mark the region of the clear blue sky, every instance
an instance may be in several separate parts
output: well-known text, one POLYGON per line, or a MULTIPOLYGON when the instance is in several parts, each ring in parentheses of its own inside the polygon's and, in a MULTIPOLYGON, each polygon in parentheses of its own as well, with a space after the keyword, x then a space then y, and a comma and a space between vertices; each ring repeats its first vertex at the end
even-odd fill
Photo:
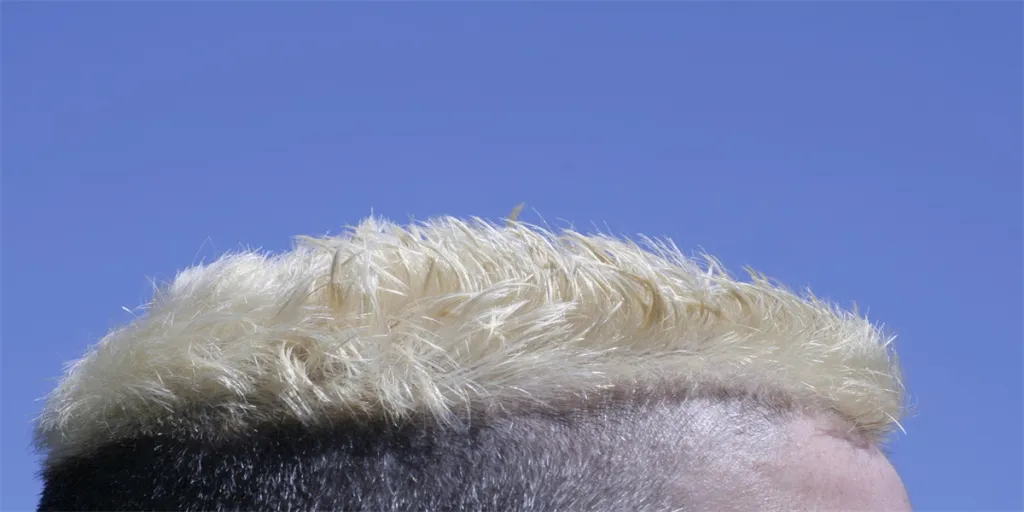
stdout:
POLYGON ((168 279, 183 267, 244 246, 287 250, 293 235, 333 233, 373 212, 401 221, 443 214, 500 217, 525 200, 527 221, 605 226, 617 233, 671 236, 682 249, 704 248, 738 271, 744 264, 847 305, 854 301, 897 332, 916 411, 891 449, 918 509, 1022 509, 1022 250, 1023 43, 1021 2, 693 3, 409 3, 35 2, 3 5, 2 106, 2 509, 32 509, 39 489, 36 458, 29 450, 30 423, 65 362, 76 357, 149 297, 148 278, 168 279))

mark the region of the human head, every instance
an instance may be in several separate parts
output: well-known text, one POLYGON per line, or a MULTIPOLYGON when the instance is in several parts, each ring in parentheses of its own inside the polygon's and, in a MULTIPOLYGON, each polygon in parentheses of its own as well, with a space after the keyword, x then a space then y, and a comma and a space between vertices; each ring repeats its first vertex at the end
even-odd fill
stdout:
POLYGON ((504 225, 447 218, 402 227, 371 217, 341 237, 303 238, 293 251, 273 256, 245 251, 184 272, 157 293, 144 316, 107 336, 70 370, 46 403, 37 431, 37 443, 46 454, 41 509, 132 509, 247 510, 260 508, 374 510, 737 510, 910 509, 898 477, 878 448, 901 414, 904 394, 888 338, 865 319, 811 296, 800 297, 756 274, 747 282, 732 278, 711 258, 702 266, 667 243, 644 239, 645 248, 626 240, 567 231, 556 233, 514 221, 504 225))

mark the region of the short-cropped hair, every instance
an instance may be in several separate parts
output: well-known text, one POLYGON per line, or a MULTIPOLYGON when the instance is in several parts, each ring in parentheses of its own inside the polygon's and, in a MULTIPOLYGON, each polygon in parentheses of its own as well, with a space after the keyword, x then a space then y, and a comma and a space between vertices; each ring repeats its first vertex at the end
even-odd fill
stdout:
POLYGON ((42 509, 179 509, 183 510, 280 509, 444 510, 665 509, 678 490, 658 475, 700 466, 700 453, 665 458, 666 446, 683 446, 696 430, 686 419, 715 404, 730 404, 748 423, 798 409, 817 409, 842 417, 863 437, 878 442, 898 423, 904 392, 890 338, 865 318, 806 293, 798 295, 754 272, 747 281, 731 277, 714 258, 690 259, 667 241, 557 232, 515 221, 502 224, 445 217, 404 227, 372 217, 338 237, 300 238, 294 250, 282 254, 236 253, 184 271, 156 293, 144 316, 109 334, 71 367, 47 401, 38 423, 37 444, 44 453, 42 509))

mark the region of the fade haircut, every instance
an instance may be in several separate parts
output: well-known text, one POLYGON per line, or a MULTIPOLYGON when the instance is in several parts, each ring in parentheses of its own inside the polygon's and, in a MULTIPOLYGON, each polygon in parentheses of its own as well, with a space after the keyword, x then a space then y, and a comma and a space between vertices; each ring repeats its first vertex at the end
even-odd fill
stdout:
POLYGON ((712 463, 706 449, 732 435, 771 437, 770 424, 795 411, 813 409, 843 418, 859 436, 877 443, 899 422, 904 394, 890 339, 866 319, 807 294, 797 295, 753 272, 748 281, 734 279, 711 257, 698 264, 666 241, 641 238, 642 243, 566 230, 558 233, 512 220, 505 225, 446 217, 403 227, 372 217, 338 237, 301 238, 294 250, 276 256, 243 251, 185 271, 157 292, 144 317, 108 335, 71 367, 46 402, 35 434, 44 458, 41 510, 175 509, 180 510, 323 509, 368 510, 666 510, 680 503, 678 475, 712 463))

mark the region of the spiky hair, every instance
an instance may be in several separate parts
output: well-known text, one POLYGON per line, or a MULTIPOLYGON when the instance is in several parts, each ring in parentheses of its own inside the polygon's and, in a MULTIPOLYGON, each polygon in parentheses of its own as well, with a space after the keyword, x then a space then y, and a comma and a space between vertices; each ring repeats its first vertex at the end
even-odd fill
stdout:
POLYGON ((85 454, 102 443, 149 432, 160 418, 201 407, 214 412, 217 426, 228 435, 268 422, 297 421, 310 426, 343 418, 431 418, 444 425, 482 408, 503 410, 562 402, 604 390, 645 385, 724 389, 739 393, 778 393, 797 403, 827 409, 848 418, 863 433, 877 440, 899 419, 904 395, 889 338, 864 318, 808 295, 799 296, 754 273, 749 280, 734 280, 711 258, 699 262, 685 256, 669 242, 642 238, 640 243, 604 235, 587 236, 571 230, 557 232, 515 221, 501 224, 444 217, 403 227, 372 217, 338 237, 300 238, 294 250, 282 254, 238 253, 184 271, 156 294, 144 317, 108 335, 72 366, 47 401, 37 428, 37 441, 51 465, 65 457, 85 454))

